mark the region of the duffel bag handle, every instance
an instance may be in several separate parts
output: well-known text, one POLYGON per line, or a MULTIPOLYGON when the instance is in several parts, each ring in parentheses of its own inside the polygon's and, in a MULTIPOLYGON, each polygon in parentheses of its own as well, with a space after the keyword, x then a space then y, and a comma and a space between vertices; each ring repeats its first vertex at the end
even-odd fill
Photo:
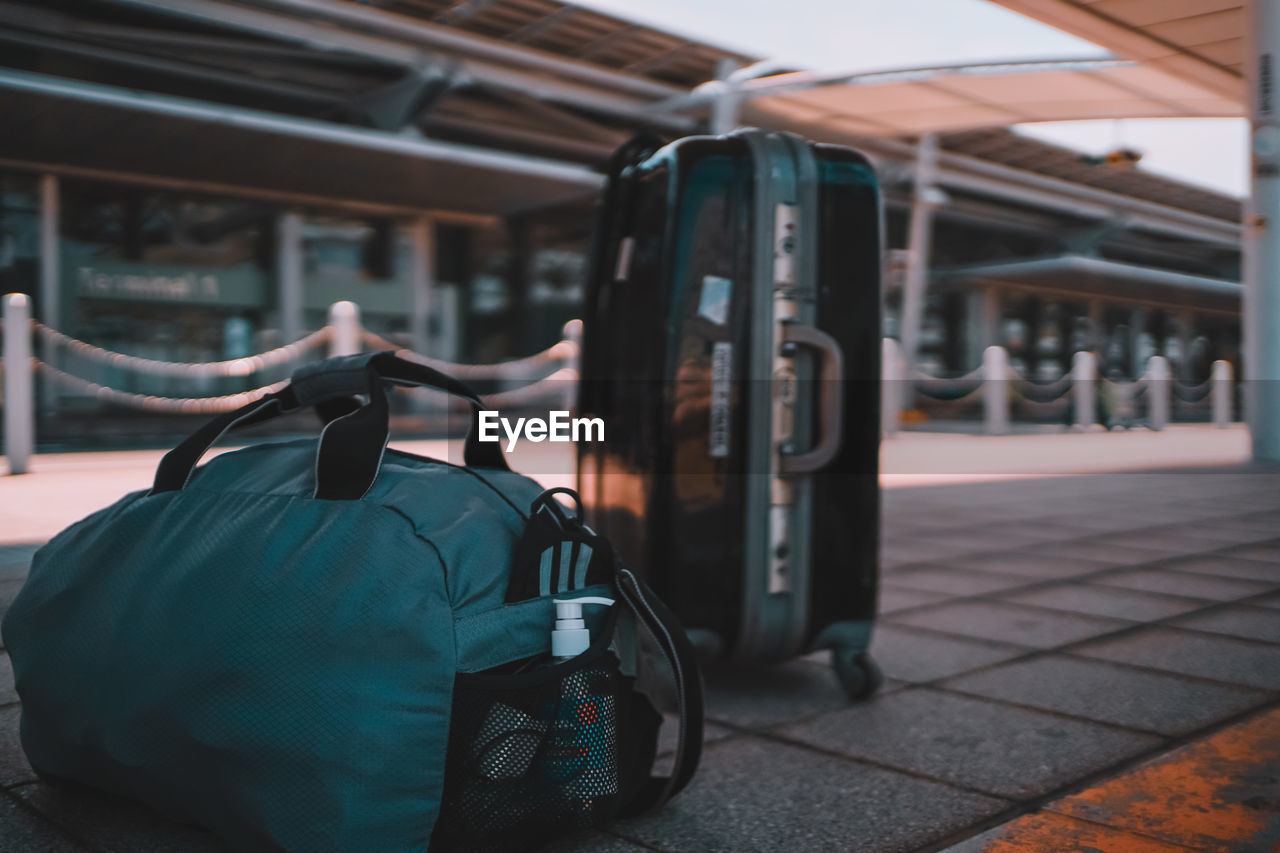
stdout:
MULTIPOLYGON (((316 462, 315 497, 323 499, 358 499, 365 494, 376 479, 389 433, 388 384, 433 388, 469 401, 476 413, 485 408, 479 397, 464 384, 432 368, 385 351, 333 358, 300 368, 285 387, 236 410, 214 418, 165 455, 158 466, 151 495, 183 489, 202 456, 225 432, 302 409, 351 400, 354 395, 368 395, 369 401, 330 420, 322 431, 316 462)), ((498 444, 480 444, 474 415, 465 445, 464 462, 469 466, 510 470, 498 444)))

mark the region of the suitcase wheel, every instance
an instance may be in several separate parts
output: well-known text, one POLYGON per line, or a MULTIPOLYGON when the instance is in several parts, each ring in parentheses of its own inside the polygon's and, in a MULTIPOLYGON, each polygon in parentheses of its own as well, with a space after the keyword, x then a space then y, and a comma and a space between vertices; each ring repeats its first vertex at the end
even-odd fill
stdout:
POLYGON ((846 693, 853 699, 862 699, 870 697, 883 683, 883 672, 865 651, 852 648, 832 648, 832 664, 836 675, 846 693))

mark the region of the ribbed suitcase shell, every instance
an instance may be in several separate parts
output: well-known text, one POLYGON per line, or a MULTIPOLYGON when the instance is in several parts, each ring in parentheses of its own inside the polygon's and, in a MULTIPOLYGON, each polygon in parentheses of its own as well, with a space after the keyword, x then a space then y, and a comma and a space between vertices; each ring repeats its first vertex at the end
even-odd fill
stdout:
POLYGON ((864 657, 876 608, 882 211, 875 175, 867 160, 851 149, 812 144, 788 134, 743 131, 724 137, 689 137, 667 146, 622 169, 612 180, 599 221, 586 312, 581 409, 606 422, 606 442, 580 448, 580 487, 594 524, 611 537, 622 556, 644 572, 708 654, 752 661, 777 661, 821 646, 836 649, 837 669, 853 694, 874 688, 875 670, 864 657), (816 381, 824 360, 805 346, 785 357, 782 339, 783 314, 792 325, 812 327, 831 339, 843 355, 842 412, 838 451, 817 473, 780 475, 779 443, 799 455, 821 443, 827 419, 817 400, 829 383, 816 381), (794 404, 780 422, 778 408, 793 388, 794 404), (790 437, 778 430, 793 418, 790 437))

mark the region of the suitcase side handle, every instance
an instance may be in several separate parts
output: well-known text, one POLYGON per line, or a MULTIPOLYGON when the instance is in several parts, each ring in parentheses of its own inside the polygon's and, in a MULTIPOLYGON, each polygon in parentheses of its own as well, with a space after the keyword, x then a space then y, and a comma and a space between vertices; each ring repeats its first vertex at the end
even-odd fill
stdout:
POLYGON ((844 405, 844 365, 843 354, 837 341, 830 335, 814 327, 785 321, 781 326, 781 344, 809 348, 821 357, 822 364, 819 376, 820 391, 818 405, 818 441, 810 450, 799 453, 779 453, 779 471, 783 476, 815 473, 830 464, 841 448, 843 433, 844 405))

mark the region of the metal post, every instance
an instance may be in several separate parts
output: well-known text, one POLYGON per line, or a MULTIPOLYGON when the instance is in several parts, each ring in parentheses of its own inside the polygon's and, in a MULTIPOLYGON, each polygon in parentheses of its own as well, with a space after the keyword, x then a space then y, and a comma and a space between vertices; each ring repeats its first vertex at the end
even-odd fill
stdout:
POLYGON ((1090 340, 1088 346, 1099 352, 1103 351, 1105 334, 1103 306, 1101 300, 1095 298, 1088 301, 1088 316, 1090 340))
POLYGON ((967 305, 967 329, 966 364, 971 365, 982 362, 986 347, 998 345, 1000 309, 999 294, 994 285, 986 284, 968 294, 967 305))
POLYGON ((440 355, 431 350, 429 342, 429 317, 434 300, 435 278, 434 261, 435 223, 430 217, 422 217, 409 226, 411 267, 410 284, 411 290, 409 328, 411 350, 424 355, 440 355))
POLYGON ((1155 431, 1163 430, 1168 423, 1170 412, 1170 370, 1167 360, 1161 356, 1154 356, 1149 359, 1146 373, 1148 408, 1148 426, 1155 431))
POLYGON ((1093 352, 1079 351, 1074 354, 1072 368, 1072 390, 1075 413, 1075 428, 1082 430, 1090 429, 1096 421, 1096 414, 1094 390, 1095 384, 1095 368, 1093 352))
POLYGON ((1249 18, 1245 26, 1248 51, 1244 62, 1250 100, 1252 191, 1245 223, 1245 285, 1243 322, 1246 411, 1251 433, 1254 460, 1280 463, 1280 115, 1277 111, 1277 63, 1280 59, 1280 3, 1255 0, 1247 5, 1249 18))
POLYGON ((716 74, 719 88, 710 105, 709 129, 712 134, 727 134, 738 127, 741 103, 741 97, 736 80, 732 76, 737 67, 735 62, 728 58, 721 58, 717 63, 716 74))
POLYGON ((1009 412, 1008 375, 1007 353, 1003 347, 992 345, 985 349, 983 355, 983 400, 985 433, 989 435, 1002 435, 1008 432, 1010 419, 1009 412))
POLYGON ((4 342, 3 346, 4 368, 4 422, 5 436, 4 449, 8 462, 10 474, 26 474, 33 449, 35 425, 32 366, 30 302, 26 294, 14 293, 4 296, 3 315, 4 342))
POLYGON ((460 287, 453 284, 440 284, 433 291, 433 298, 438 307, 435 312, 439 320, 434 346, 434 352, 428 353, 444 361, 457 362, 461 359, 461 337, 463 318, 460 308, 460 287))
POLYGON ((1193 366, 1190 356, 1192 344, 1195 338, 1195 314, 1189 310, 1184 310, 1179 313, 1177 321, 1178 329, 1178 341, 1180 360, 1178 374, 1181 381, 1185 383, 1190 383, 1194 381, 1193 366))
MULTIPOLYGON (((61 271, 59 246, 60 214, 59 178, 55 175, 46 174, 41 176, 39 185, 40 207, 40 250, 39 273, 40 311, 42 321, 46 326, 56 329, 62 329, 61 271)), ((51 415, 56 408, 59 396, 57 385, 45 382, 41 395, 42 411, 51 415)), ((40 345, 41 360, 51 366, 58 367, 58 346, 50 338, 42 338, 40 345)))
POLYGON ((348 301, 342 301, 331 304, 329 312, 329 322, 331 330, 330 345, 330 357, 358 354, 361 350, 361 328, 359 308, 355 303, 348 301))
MULTIPOLYGON (((931 248, 933 213, 936 207, 938 190, 935 186, 938 154, 936 134, 924 134, 918 145, 912 209, 908 236, 907 261, 902 300, 901 324, 902 374, 904 378, 909 377, 916 363, 920 333, 923 316, 931 248)), ((913 396, 908 385, 898 397, 898 405, 903 408, 913 404, 913 396)))
POLYGON ((277 218, 277 237, 276 270, 278 282, 280 325, 283 342, 290 343, 303 336, 303 268, 301 238, 302 224, 301 215, 293 211, 286 211, 277 218))
POLYGON ((1140 309, 1135 309, 1130 313, 1129 332, 1129 363, 1126 369, 1127 376, 1137 379, 1141 376, 1144 367, 1141 350, 1141 344, 1146 328, 1146 312, 1140 309))
POLYGON ((577 412, 577 392, 582 366, 581 350, 583 322, 579 319, 573 319, 563 325, 563 340, 573 345, 563 366, 568 370, 563 395, 565 409, 577 412))
POLYGON ((1223 359, 1213 362, 1211 377, 1211 406, 1213 423, 1219 428, 1225 428, 1230 425, 1232 416, 1233 370, 1231 364, 1223 359))
POLYGON ((883 338, 881 396, 882 436, 889 437, 895 435, 899 428, 900 405, 898 401, 898 388, 902 381, 902 370, 899 343, 894 338, 883 338))

